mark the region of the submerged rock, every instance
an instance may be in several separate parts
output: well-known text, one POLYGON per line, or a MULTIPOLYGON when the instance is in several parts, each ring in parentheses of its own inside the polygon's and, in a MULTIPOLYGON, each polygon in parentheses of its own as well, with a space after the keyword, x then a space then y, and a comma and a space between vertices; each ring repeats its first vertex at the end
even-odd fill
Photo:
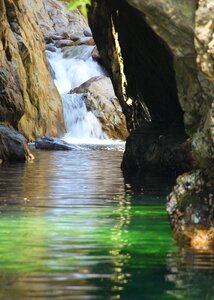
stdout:
POLYGON ((84 61, 88 60, 91 56, 91 53, 93 49, 93 46, 84 45, 80 45, 78 46, 64 47, 62 48, 63 56, 64 58, 68 58, 84 60, 84 61))
POLYGON ((128 136, 125 117, 123 113, 118 100, 115 95, 113 87, 111 81, 109 77, 102 76, 98 76, 90 79, 78 87, 72 90, 72 93, 77 93, 84 94, 85 103, 88 110, 92 112, 101 122, 103 131, 111 138, 123 140, 128 136))
POLYGON ((73 145, 69 144, 63 140, 58 138, 55 138, 47 136, 43 136, 43 137, 36 139, 35 144, 36 149, 45 150, 75 150, 80 149, 80 147, 73 145))
POLYGON ((16 162, 21 161, 26 161, 33 160, 34 158, 32 154, 31 154, 26 140, 24 136, 22 135, 17 131, 11 128, 9 128, 4 125, 0 125, 0 164, 4 161, 16 162))

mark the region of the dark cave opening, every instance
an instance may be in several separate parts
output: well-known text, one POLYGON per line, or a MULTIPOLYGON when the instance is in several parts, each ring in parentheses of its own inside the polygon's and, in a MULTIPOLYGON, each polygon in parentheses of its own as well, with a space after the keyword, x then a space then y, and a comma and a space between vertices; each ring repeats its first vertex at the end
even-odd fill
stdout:
POLYGON ((110 75, 116 92, 127 120, 127 124, 130 134, 126 142, 126 148, 121 166, 124 172, 135 172, 139 170, 156 174, 164 174, 176 176, 191 169, 193 162, 192 157, 191 144, 185 131, 183 117, 183 112, 179 103, 175 72, 173 62, 173 54, 165 41, 161 39, 147 23, 144 15, 124 1, 120 0, 111 1, 109 0, 92 0, 93 7, 90 13, 89 18, 94 37, 100 53, 103 63, 110 75), (132 98, 132 104, 127 103, 123 95, 123 82, 121 79, 121 68, 119 64, 117 44, 117 36, 120 45, 127 85, 126 89, 128 97, 132 98), (116 35, 112 26, 112 21, 115 28, 116 35), (149 118, 145 118, 147 110, 149 118))
POLYGON ((134 122, 138 123, 136 127, 142 125, 139 121, 139 108, 142 107, 141 102, 145 103, 151 116, 152 121, 160 123, 163 128, 167 128, 176 121, 176 122, 180 119, 183 124, 183 113, 178 101, 175 74, 173 67, 173 58, 170 50, 166 44, 152 29, 146 22, 142 14, 128 4, 120 2, 119 9, 114 14, 114 19, 119 38, 124 64, 124 69, 128 84, 127 90, 128 94, 134 101, 133 109, 137 108, 137 113, 133 113, 135 117, 134 122))

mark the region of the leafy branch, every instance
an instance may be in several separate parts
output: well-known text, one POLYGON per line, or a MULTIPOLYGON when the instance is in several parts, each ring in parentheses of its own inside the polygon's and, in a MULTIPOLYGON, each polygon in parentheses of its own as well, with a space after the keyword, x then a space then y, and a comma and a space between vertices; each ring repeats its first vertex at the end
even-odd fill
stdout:
POLYGON ((84 16, 87 16, 87 5, 90 5, 91 4, 91 0, 72 0, 72 2, 68 4, 67 9, 71 10, 80 9, 80 10, 84 16))

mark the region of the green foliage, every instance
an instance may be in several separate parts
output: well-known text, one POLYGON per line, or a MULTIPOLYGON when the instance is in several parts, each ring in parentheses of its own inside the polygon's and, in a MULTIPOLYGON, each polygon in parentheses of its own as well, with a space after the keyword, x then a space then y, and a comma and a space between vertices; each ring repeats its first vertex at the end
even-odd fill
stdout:
POLYGON ((69 3, 71 4, 68 4, 67 9, 72 10, 77 9, 75 8, 79 8, 83 15, 86 16, 87 16, 87 5, 90 5, 91 4, 91 0, 73 0, 69 3))

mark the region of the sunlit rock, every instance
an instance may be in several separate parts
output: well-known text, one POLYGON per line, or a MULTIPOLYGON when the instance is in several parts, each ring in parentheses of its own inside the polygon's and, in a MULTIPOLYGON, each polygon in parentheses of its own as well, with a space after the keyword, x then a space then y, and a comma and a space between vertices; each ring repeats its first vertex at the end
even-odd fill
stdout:
POLYGON ((113 87, 111 81, 109 77, 102 76, 98 76, 90 79, 78 87, 72 90, 72 93, 83 93, 87 109, 93 113, 101 122, 103 131, 111 138, 124 140, 127 137, 128 133, 126 126, 126 121, 118 100, 115 95, 113 87))
POLYGON ((1 121, 11 125, 25 135, 29 140, 33 140, 38 136, 47 133, 55 136, 63 133, 64 128, 61 99, 48 70, 45 54, 45 45, 43 37, 37 23, 35 1, 9 1, 5 7, 5 1, 1 0, 0 5, 1 14, 0 19, 0 77, 0 84, 1 92, 0 96, 1 102, 0 106, 1 114, 1 121))

